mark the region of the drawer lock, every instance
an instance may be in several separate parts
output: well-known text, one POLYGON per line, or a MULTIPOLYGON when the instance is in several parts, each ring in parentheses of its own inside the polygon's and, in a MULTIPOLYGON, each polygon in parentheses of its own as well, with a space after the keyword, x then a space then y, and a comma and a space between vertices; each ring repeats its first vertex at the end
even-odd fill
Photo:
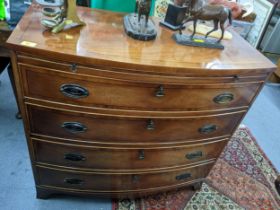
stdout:
POLYGON ((71 64, 70 69, 72 72, 76 72, 77 70, 77 64, 71 64))
POLYGON ((160 85, 155 92, 155 96, 161 98, 159 97, 164 97, 165 96, 164 89, 163 85, 160 85))
POLYGON ((140 177, 137 175, 133 175, 132 178, 132 182, 134 183, 138 183, 140 181, 140 177))
POLYGON ((155 124, 153 120, 149 119, 147 122, 146 129, 152 131, 150 130, 155 130, 155 124))
POLYGON ((138 159, 140 160, 144 160, 145 159, 145 155, 144 150, 139 150, 139 154, 138 159))

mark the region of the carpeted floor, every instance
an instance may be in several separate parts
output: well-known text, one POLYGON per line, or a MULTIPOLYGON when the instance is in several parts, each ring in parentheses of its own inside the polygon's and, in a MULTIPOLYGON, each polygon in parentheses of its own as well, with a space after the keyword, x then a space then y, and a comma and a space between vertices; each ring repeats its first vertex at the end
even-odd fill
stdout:
POLYGON ((207 178, 207 182, 203 184, 201 190, 194 192, 191 188, 179 190, 175 192, 165 193, 136 200, 131 200, 127 199, 119 201, 115 201, 113 205, 113 210, 163 210, 167 209, 178 210, 214 210, 231 209, 236 210, 241 209, 254 210, 259 209, 276 210, 280 210, 280 198, 274 187, 274 181, 277 175, 276 171, 269 160, 259 147, 256 141, 250 132, 246 127, 241 126, 237 131, 214 166, 207 178))

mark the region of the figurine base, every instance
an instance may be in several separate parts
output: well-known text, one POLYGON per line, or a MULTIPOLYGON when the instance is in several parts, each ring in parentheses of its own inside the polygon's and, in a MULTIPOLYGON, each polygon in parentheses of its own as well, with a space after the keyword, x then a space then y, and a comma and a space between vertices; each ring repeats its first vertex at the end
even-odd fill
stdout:
POLYGON ((213 39, 209 38, 205 39, 205 37, 199 36, 195 36, 192 40, 189 35, 187 35, 181 34, 183 35, 177 34, 175 34, 171 37, 179 44, 189 46, 200 47, 211 48, 224 50, 224 46, 220 43, 217 42, 217 39, 213 39))
MULTIPOLYGON (((164 26, 174 31, 175 31, 179 30, 181 26, 179 25, 180 26, 175 26, 171 24, 169 24, 169 23, 164 21, 160 21, 160 25, 164 26)), ((181 30, 185 29, 185 27, 184 25, 181 29, 183 29, 181 30)))
POLYGON ((148 22, 147 26, 145 26, 145 19, 143 15, 141 18, 139 23, 138 20, 138 14, 132 13, 134 14, 129 14, 124 17, 124 28, 127 35, 133 38, 138 40, 147 41, 152 40, 156 38, 157 34, 154 23, 149 19, 148 22))
MULTIPOLYGON (((187 9, 187 7, 181 7, 176 5, 170 4, 169 3, 166 14, 164 21, 161 21, 160 24, 161 25, 166 27, 170 29, 175 31, 180 29, 182 21, 184 20, 187 9)), ((184 26, 182 29, 183 29, 186 27, 184 26)))

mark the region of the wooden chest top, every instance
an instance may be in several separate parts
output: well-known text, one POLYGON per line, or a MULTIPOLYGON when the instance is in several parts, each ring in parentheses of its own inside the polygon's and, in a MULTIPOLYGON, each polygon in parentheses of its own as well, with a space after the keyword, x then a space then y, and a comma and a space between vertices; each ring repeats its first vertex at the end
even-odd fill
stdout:
POLYGON ((8 46, 13 49, 19 51, 60 60, 91 65, 110 66, 108 67, 148 72, 175 73, 199 73, 215 74, 224 73, 222 74, 243 73, 248 70, 258 72, 259 70, 269 72, 276 68, 271 62, 255 49, 248 44, 245 40, 232 31, 234 39, 221 41, 225 48, 224 50, 211 49, 181 46, 176 43, 172 38, 173 31, 163 28, 158 25, 158 19, 154 18, 158 33, 157 38, 153 41, 142 41, 134 40, 126 35, 123 28, 123 13, 116 13, 79 7, 78 12, 81 19, 86 22, 86 26, 65 31, 58 34, 53 34, 45 29, 40 23, 41 17, 41 8, 36 5, 32 5, 20 22, 7 42, 8 46), (30 44, 29 46, 24 45, 26 42, 30 44))

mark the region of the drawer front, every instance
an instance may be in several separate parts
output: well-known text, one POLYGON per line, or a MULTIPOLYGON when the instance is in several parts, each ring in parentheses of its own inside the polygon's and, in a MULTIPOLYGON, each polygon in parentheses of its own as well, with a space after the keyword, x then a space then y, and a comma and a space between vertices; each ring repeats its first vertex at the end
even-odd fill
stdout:
POLYGON ((213 162, 207 164, 173 171, 164 171, 155 173, 137 174, 102 174, 84 173, 73 171, 60 171, 48 168, 41 167, 37 167, 37 171, 39 176, 39 185, 67 188, 86 190, 103 191, 111 191, 130 190, 145 189, 168 186, 177 185, 194 180, 206 177, 213 166, 213 162))
POLYGON ((46 163, 61 166, 72 167, 87 168, 93 170, 97 169, 100 170, 104 169, 113 170, 153 169, 171 167, 178 167, 181 165, 191 164, 198 161, 206 160, 216 158, 219 156, 227 142, 227 140, 217 142, 192 145, 182 147, 168 148, 138 149, 118 148, 110 148, 87 146, 58 142, 51 142, 33 138, 33 146, 36 156, 36 161, 39 163, 46 163))
POLYGON ((25 95, 30 97, 54 101, 63 103, 79 105, 91 107, 116 107, 124 109, 151 110, 205 110, 228 109, 235 107, 239 107, 248 106, 252 100, 260 85, 259 83, 233 85, 223 83, 214 85, 176 85, 150 84, 130 82, 124 82, 112 79, 106 79, 98 77, 84 77, 65 73, 61 73, 50 71, 38 70, 34 67, 28 67, 22 66, 23 76, 26 80, 25 85, 25 95))
POLYGON ((229 114, 206 117, 194 117, 179 119, 162 119, 158 118, 154 119, 105 117, 96 115, 83 114, 67 111, 63 111, 32 106, 28 106, 31 125, 31 132, 34 134, 46 135, 56 137, 75 139, 108 143, 132 143, 141 142, 145 143, 150 142, 158 143, 171 142, 179 142, 197 140, 202 140, 215 137, 230 135, 233 131, 241 119, 244 113, 243 112, 239 113, 229 114))

